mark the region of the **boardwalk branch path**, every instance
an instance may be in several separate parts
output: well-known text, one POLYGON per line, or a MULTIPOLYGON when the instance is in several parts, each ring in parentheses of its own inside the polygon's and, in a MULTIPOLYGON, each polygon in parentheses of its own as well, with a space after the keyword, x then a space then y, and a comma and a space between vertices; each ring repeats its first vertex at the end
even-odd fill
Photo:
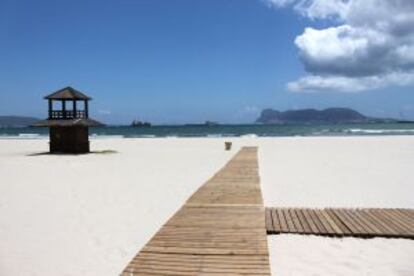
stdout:
POLYGON ((414 239, 414 210, 406 209, 384 209, 374 208, 356 209, 334 208, 317 209, 297 208, 266 208, 266 226, 269 234, 289 233, 304 234, 310 234, 334 236, 340 237, 345 236, 363 237, 367 238, 372 237, 390 237, 414 239))
POLYGON ((245 147, 228 163, 206 183, 194 193, 181 209, 164 225, 128 265, 123 272, 121 276, 150 275, 270 275, 269 260, 266 233, 265 216, 258 172, 257 147, 245 147))

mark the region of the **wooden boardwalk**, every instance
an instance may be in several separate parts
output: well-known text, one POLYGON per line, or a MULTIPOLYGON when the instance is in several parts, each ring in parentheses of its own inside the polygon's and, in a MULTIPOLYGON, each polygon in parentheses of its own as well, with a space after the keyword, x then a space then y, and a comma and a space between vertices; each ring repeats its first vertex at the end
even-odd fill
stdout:
POLYGON ((258 172, 257 148, 245 147, 222 169, 197 191, 190 198, 180 210, 165 224, 136 256, 123 271, 122 276, 149 275, 270 275, 269 259, 266 233, 265 216, 258 172))
POLYGON ((406 209, 375 209, 371 208, 363 209, 353 209, 333 208, 317 209, 295 208, 266 208, 266 226, 268 234, 289 233, 337 236, 376 237, 385 237, 414 238, 414 210, 406 209))

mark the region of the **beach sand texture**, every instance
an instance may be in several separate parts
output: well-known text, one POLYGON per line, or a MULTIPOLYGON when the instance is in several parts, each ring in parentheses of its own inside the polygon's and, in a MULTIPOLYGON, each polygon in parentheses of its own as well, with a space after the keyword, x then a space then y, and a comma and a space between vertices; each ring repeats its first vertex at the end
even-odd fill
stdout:
MULTIPOLYGON (((30 154, 47 151, 47 140, 0 140, 0 239, 0 275, 118 275, 136 253, 171 215, 181 206, 190 195, 229 160, 241 146, 259 146, 259 165, 265 206, 300 207, 392 207, 414 208, 412 173, 414 161, 414 136, 378 137, 248 138, 232 138, 234 149, 230 152, 224 151, 224 139, 207 138, 117 139, 92 139, 92 148, 96 150, 116 150, 117 153, 66 156, 46 155, 30 156, 30 154)), ((280 235, 269 237, 272 271, 278 275, 414 275, 414 241, 398 239, 337 239, 307 236, 280 235)))

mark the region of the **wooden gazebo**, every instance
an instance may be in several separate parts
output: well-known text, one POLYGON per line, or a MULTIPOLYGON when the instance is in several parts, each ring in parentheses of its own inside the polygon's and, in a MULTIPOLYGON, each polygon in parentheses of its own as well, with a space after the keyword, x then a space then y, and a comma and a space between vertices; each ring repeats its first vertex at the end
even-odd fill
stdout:
POLYGON ((34 126, 45 127, 49 127, 50 131, 50 152, 75 153, 86 153, 90 151, 89 140, 89 127, 103 126, 103 124, 99 122, 89 118, 89 102, 91 98, 83 93, 71 87, 65 87, 43 98, 48 100, 48 118, 34 124, 34 126), (60 110, 59 106, 55 109, 56 102, 60 102, 60 110), (80 106, 83 102, 83 108, 80 106))

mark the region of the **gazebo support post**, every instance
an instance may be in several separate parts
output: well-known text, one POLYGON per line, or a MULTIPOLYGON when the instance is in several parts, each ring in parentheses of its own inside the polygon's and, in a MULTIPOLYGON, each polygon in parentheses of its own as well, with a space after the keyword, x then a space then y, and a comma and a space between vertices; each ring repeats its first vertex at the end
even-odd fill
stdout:
POLYGON ((49 99, 48 102, 48 118, 50 119, 52 118, 53 104, 51 99, 49 99))

